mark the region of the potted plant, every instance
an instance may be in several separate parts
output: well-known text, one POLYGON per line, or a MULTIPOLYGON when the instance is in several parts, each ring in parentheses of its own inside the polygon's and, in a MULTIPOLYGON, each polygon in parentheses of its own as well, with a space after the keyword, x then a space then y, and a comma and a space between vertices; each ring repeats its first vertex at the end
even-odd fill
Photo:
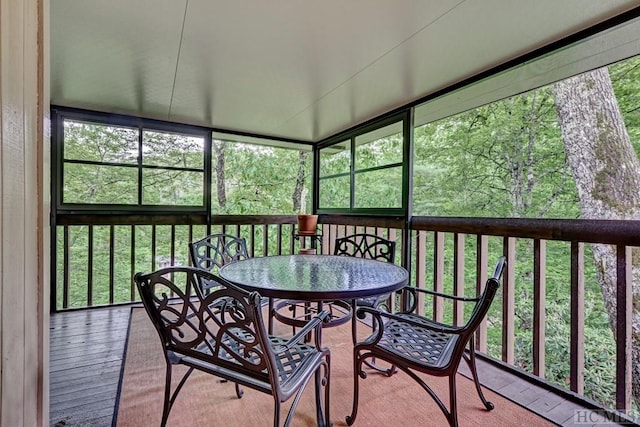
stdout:
POLYGON ((315 235, 317 232, 317 225, 318 215, 306 214, 300 214, 297 216, 298 224, 298 234, 305 235, 303 234, 311 235, 315 235))

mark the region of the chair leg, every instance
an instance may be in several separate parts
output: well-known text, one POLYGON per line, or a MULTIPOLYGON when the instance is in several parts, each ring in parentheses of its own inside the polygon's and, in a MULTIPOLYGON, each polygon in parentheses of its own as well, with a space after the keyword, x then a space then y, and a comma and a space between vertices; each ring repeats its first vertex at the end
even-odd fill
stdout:
POLYGON ((166 422, 170 411, 170 396, 171 382, 172 366, 168 361, 166 364, 165 387, 164 393, 163 410, 162 418, 161 423, 161 427, 166 426, 166 422))
POLYGON ((322 400, 320 396, 321 392, 322 379, 321 378, 320 367, 318 367, 314 375, 315 376, 314 385, 315 392, 316 416, 316 422, 318 426, 323 426, 323 419, 322 400))
MULTIPOLYGON (((242 398, 244 392, 243 391, 238 383, 234 383, 235 385, 235 389, 236 395, 238 399, 242 398)), ((222 378, 218 380, 221 383, 226 383, 229 381, 226 379, 222 378)))
POLYGON ((167 358, 166 363, 166 367, 165 390, 164 397, 163 414, 161 424, 162 427, 166 426, 166 423, 171 409, 181 389, 190 375, 194 369, 193 367, 189 368, 181 380, 172 394, 170 393, 171 387, 172 365, 167 358))
MULTIPOLYGON (((365 360, 363 361, 366 366, 387 376, 390 377, 397 372, 397 368, 393 365, 388 368, 381 367, 375 363, 375 358, 372 358, 371 361, 365 360)), ((352 339, 354 346, 357 342, 357 324, 358 320, 356 314, 357 307, 356 300, 352 300, 352 339)))
POLYGON ((360 355, 357 349, 354 349, 354 364, 353 368, 354 382, 354 391, 352 407, 352 413, 344 418, 348 426, 352 426, 355 421, 357 415, 359 396, 359 377, 366 378, 366 374, 361 368, 362 363, 360 359, 360 355))
POLYGON ((371 361, 364 360, 364 364, 368 367, 383 374, 388 377, 390 377, 396 373, 398 372, 396 366, 392 364, 389 368, 386 368, 382 367, 375 363, 376 358, 372 358, 371 361))
POLYGON ((357 342, 357 315, 356 317, 357 305, 356 300, 352 300, 351 306, 352 314, 351 312, 352 320, 352 343, 355 345, 357 342))
POLYGON ((280 403, 276 397, 274 407, 274 427, 280 427, 280 403))
MULTIPOLYGON (((293 399, 293 401, 290 407, 285 420, 284 425, 286 427, 290 426, 296 409, 306 387, 311 377, 308 377, 298 388, 293 399)), ((319 398, 319 394, 317 388, 318 384, 322 384, 318 382, 319 374, 319 367, 314 374, 316 381, 316 402, 317 408, 321 408, 322 406, 319 398)), ((281 403, 278 396, 275 394, 273 395, 275 402, 276 409, 276 413, 274 416, 274 421, 277 416, 278 422, 277 426, 279 423, 280 409, 281 403)), ((318 419, 322 419, 321 415, 318 419)), ((318 425, 323 426, 323 423, 318 425)))
POLYGON ((490 411, 490 410, 494 409, 494 404, 486 399, 481 388, 477 372, 475 354, 475 346, 472 338, 470 341, 469 348, 469 356, 463 353, 463 356, 468 365, 472 375, 476 390, 482 402, 486 409, 490 411))
POLYGON ((326 355, 326 362, 318 367, 314 375, 315 377, 314 386, 315 390, 316 412, 316 422, 319 427, 331 427, 330 416, 330 377, 329 379, 330 371, 330 356, 326 355), (323 385, 325 389, 324 396, 324 404, 321 397, 323 385))
POLYGON ((332 425, 330 419, 330 355, 326 355, 326 361, 325 374, 323 378, 325 390, 325 427, 331 427, 332 425))
POLYGON ((274 318, 273 314, 274 306, 274 302, 272 297, 268 298, 268 311, 269 315, 268 320, 268 334, 271 335, 273 334, 273 330, 274 318))
POLYGON ((236 395, 238 399, 242 398, 243 394, 243 390, 241 389, 239 384, 237 383, 235 383, 235 387, 236 395))
POLYGON ((457 409, 456 386, 456 377, 457 373, 453 372, 449 377, 449 385, 450 403, 449 412, 447 416, 449 423, 451 427, 457 427, 458 425, 457 409))

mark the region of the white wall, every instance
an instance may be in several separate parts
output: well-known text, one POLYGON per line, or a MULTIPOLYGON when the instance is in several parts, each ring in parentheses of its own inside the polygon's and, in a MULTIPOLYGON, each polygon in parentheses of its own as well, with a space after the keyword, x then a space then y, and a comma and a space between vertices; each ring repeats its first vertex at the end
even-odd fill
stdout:
POLYGON ((0 425, 10 427, 48 425, 48 322, 49 234, 48 223, 49 201, 48 172, 49 168, 48 21, 48 0, 0 0, 0 425))

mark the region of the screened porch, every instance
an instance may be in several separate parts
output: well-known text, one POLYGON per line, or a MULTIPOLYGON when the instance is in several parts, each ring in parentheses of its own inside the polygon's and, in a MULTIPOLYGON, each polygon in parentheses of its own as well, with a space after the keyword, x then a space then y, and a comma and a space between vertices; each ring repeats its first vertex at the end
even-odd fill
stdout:
MULTIPOLYGON (((540 4, 428 2, 400 8, 396 3, 333 5, 246 5, 209 5, 202 1, 117 6, 63 1, 51 4, 51 198, 48 303, 50 311, 50 425, 116 425, 132 308, 141 304, 132 276, 170 265, 190 265, 187 243, 217 232, 245 238, 250 257, 295 254, 309 247, 319 254, 333 254, 336 238, 364 231, 396 242, 395 263, 409 270, 411 286, 468 297, 481 291, 495 260, 504 255, 508 264, 495 302, 475 337, 481 385, 546 421, 561 425, 638 424, 637 263, 640 229, 635 208, 634 179, 615 181, 619 191, 597 193, 612 210, 586 210, 571 161, 569 125, 562 121, 561 101, 576 108, 587 103, 562 91, 559 82, 606 68, 631 149, 623 153, 609 132, 594 152, 608 152, 606 173, 584 178, 599 183, 614 182, 615 171, 635 169, 624 154, 639 148, 640 8, 634 1, 613 1, 606 5, 540 4), (315 241, 307 241, 297 233, 297 213, 320 215, 315 241)), ((423 315, 461 325, 468 313, 456 306, 422 304, 418 309, 423 315)), ((333 412, 334 425, 344 425, 344 413, 333 412)), ((392 311, 401 310, 402 301, 392 299, 392 311)), ((601 114, 582 128, 601 123, 601 114)), ((575 143, 576 156, 587 151, 575 143)))

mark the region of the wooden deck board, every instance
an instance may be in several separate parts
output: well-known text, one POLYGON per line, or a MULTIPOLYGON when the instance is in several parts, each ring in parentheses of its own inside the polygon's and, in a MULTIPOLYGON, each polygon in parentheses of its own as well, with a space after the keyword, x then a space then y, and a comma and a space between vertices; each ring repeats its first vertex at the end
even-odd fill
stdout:
POLYGON ((110 426, 112 422, 129 322, 130 306, 78 311, 52 314, 50 324, 50 425, 57 427, 78 426, 97 427, 110 426))

